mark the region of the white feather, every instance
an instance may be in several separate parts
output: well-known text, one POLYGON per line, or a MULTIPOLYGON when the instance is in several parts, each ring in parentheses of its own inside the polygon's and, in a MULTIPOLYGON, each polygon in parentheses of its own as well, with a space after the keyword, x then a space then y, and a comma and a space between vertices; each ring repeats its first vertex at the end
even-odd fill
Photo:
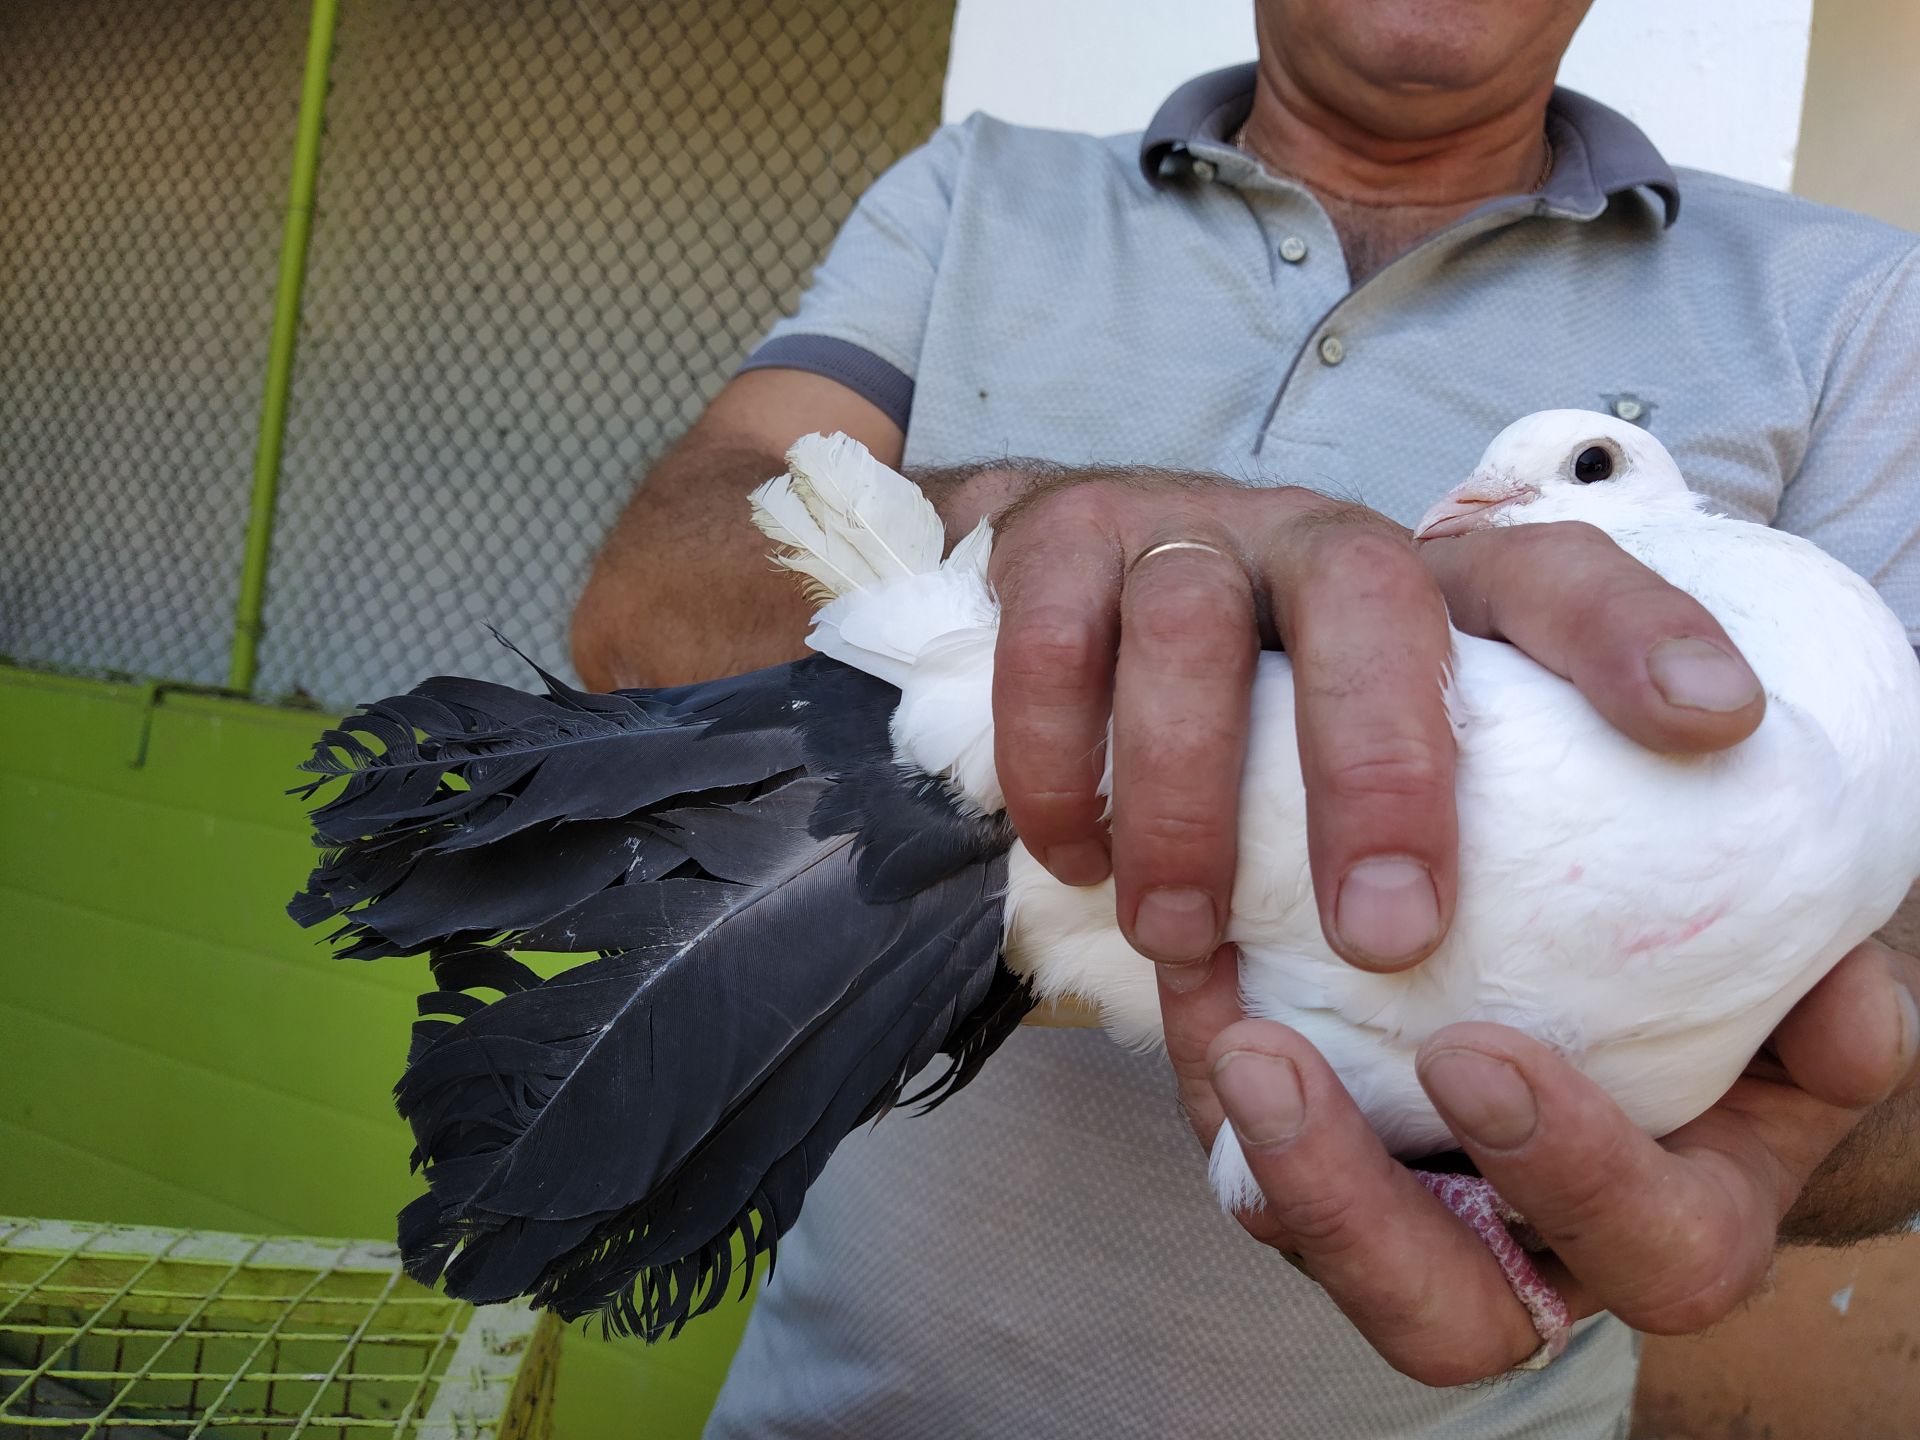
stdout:
POLYGON ((944 526, 938 513, 918 487, 872 457, 863 444, 843 434, 811 434, 796 441, 787 453, 788 472, 761 485, 750 497, 755 524, 781 548, 775 562, 807 576, 825 596, 844 596, 892 580, 931 572, 939 567, 944 547, 944 526))
POLYGON ((904 692, 892 722, 896 749, 904 762, 947 779, 970 805, 989 814, 1005 806, 992 761, 991 664, 998 610, 985 578, 993 534, 985 519, 942 560, 945 532, 939 514, 916 485, 875 460, 862 444, 844 435, 813 435, 798 440, 788 452, 789 471, 758 488, 751 496, 755 524, 782 548, 777 562, 808 577, 821 601, 808 641, 812 648, 894 685, 904 692))

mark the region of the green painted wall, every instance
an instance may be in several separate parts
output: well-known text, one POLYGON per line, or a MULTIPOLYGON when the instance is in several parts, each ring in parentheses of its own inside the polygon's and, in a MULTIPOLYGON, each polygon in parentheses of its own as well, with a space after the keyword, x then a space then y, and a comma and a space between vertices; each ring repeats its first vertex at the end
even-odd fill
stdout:
MULTIPOLYGON (((312 856, 298 802, 283 795, 324 717, 219 698, 0 670, 0 1213, 327 1235, 386 1236, 395 1209, 416 1191, 405 1165, 409 1142, 387 1096, 405 1045, 419 973, 413 962, 354 963, 332 960, 281 913, 312 856)), ((561 1373, 559 1433, 569 1439, 671 1440, 697 1434, 747 1311, 731 1304, 671 1344, 652 1348, 572 1334, 561 1373)))

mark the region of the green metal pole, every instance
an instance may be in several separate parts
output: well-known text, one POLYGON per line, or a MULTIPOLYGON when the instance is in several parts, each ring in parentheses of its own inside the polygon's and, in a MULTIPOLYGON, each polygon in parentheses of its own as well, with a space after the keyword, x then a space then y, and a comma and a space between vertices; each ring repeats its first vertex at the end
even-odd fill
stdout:
POLYGON ((244 555, 227 687, 250 694, 254 684, 288 400, 294 363, 338 0, 313 0, 307 53, 254 469, 244 555))

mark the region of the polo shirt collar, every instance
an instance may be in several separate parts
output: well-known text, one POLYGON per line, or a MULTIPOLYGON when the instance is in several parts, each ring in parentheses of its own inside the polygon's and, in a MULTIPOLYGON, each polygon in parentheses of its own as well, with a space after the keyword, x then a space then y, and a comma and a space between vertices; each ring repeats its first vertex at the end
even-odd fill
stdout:
MULTIPOLYGON (((1548 105, 1548 127, 1555 151, 1554 169, 1540 197, 1550 211, 1578 218, 1592 218, 1603 212, 1611 196, 1644 186, 1656 193, 1663 204, 1666 224, 1671 225, 1680 213, 1679 183, 1672 168, 1641 130, 1620 113, 1573 91, 1556 87, 1548 105)), ((1194 147, 1223 148, 1251 110, 1257 65, 1246 63, 1203 75, 1179 87, 1160 108, 1142 135, 1138 160, 1148 181, 1157 186, 1181 170, 1194 147)))

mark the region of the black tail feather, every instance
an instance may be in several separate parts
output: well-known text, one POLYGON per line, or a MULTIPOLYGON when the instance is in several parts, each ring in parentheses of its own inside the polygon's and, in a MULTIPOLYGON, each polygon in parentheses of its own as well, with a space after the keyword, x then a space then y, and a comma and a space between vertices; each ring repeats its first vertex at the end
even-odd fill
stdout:
POLYGON ((721 1299, 742 1256, 742 1287, 797 1217, 805 1192, 844 1135, 897 1104, 914 1077, 941 1051, 950 1065, 912 1100, 934 1105, 965 1084, 1033 1004, 1029 990, 998 963, 1008 832, 1002 820, 966 813, 938 783, 896 764, 887 727, 898 693, 836 662, 817 658, 708 685, 601 696, 574 691, 542 672, 544 696, 444 677, 366 709, 326 735, 306 769, 341 789, 314 813, 326 857, 288 910, 302 925, 344 920, 335 942, 345 956, 430 953, 436 988, 423 996, 407 1071, 395 1090, 430 1191, 401 1213, 399 1239, 409 1272, 475 1301, 530 1295, 569 1318, 597 1311, 610 1331, 668 1336, 721 1299), (598 952, 596 957, 543 981, 513 951, 598 952))

